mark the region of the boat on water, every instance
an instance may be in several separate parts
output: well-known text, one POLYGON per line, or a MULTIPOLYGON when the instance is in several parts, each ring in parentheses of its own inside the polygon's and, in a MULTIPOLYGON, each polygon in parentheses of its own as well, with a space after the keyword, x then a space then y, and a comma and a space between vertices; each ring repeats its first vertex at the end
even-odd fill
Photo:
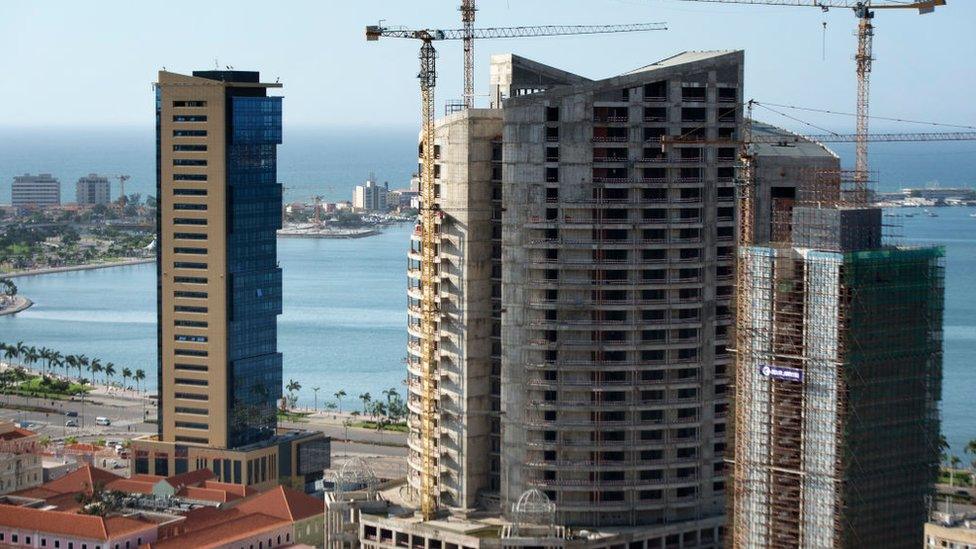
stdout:
POLYGON ((926 212, 926 215, 929 217, 938 217, 938 214, 934 212, 926 212))

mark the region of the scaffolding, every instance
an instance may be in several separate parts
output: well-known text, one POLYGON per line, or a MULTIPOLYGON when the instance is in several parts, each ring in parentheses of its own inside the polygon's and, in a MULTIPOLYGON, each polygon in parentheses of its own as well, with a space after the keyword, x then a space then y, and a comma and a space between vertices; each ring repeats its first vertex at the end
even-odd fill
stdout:
POLYGON ((942 249, 883 246, 881 240, 881 210, 867 206, 868 196, 855 172, 810 170, 803 178, 795 198, 772 216, 771 244, 753 245, 751 185, 745 184, 740 191, 743 242, 738 251, 735 345, 734 423, 730 540, 733 547, 896 547, 917 545, 937 464, 941 370, 943 287, 942 249))

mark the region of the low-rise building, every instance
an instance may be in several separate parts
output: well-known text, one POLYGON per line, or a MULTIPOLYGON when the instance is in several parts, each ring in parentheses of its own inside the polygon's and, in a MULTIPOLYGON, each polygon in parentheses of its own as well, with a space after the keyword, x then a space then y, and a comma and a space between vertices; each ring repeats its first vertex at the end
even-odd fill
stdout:
POLYGON ((383 212, 388 209, 388 202, 389 186, 387 182, 380 186, 371 175, 369 179, 362 185, 356 186, 353 195, 353 207, 358 210, 367 211, 376 211, 383 212))
POLYGON ((40 485, 43 481, 43 470, 38 435, 31 431, 17 427, 10 421, 0 420, 0 495, 9 493, 40 485))
POLYGON ((924 535, 923 548, 976 549, 976 506, 964 505, 955 505, 951 512, 937 512, 933 513, 930 521, 924 525, 924 535))
POLYGON ((322 546, 324 505, 322 501, 292 489, 279 486, 260 492, 234 484, 216 482, 210 470, 200 470, 167 477, 140 475, 126 478, 89 466, 85 466, 55 481, 0 497, 0 547, 23 546, 63 549, 101 549, 151 547, 178 548, 257 547, 261 549, 304 544, 322 546), (105 516, 94 516, 83 511, 94 502, 109 502, 105 516))

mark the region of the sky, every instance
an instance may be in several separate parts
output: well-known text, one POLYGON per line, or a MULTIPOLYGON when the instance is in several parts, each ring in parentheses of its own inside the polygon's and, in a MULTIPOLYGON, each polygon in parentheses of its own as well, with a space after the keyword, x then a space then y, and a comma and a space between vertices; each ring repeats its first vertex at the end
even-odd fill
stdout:
MULTIPOLYGON (((0 127, 150 126, 153 114, 151 84, 160 68, 180 72, 228 66, 243 70, 261 70, 264 80, 280 79, 285 87, 285 122, 289 127, 378 128, 414 128, 420 120, 416 41, 388 39, 366 43, 363 28, 378 21, 415 28, 459 28, 458 0, 260 0, 167 0, 160 2, 121 0, 1 0, 0 5, 0 127)), ((746 50, 746 98, 853 113, 855 100, 854 52, 856 19, 848 9, 834 9, 827 13, 808 7, 746 6, 665 0, 480 0, 476 26, 666 22, 670 30, 635 34, 480 41, 476 43, 476 86, 480 104, 487 106, 489 54, 512 52, 592 78, 612 76, 685 50, 740 49, 746 50)), ((872 115, 976 126, 976 32, 976 0, 949 0, 949 5, 923 17, 911 10, 880 10, 875 21, 875 68, 872 78, 872 115)), ((461 42, 439 43, 438 113, 444 101, 461 97, 461 42)), ((801 118, 836 131, 853 131, 853 118, 800 113, 801 118)), ((764 119, 812 134, 815 130, 766 112, 764 119)), ((898 129, 904 125, 878 120, 871 129, 898 129)))

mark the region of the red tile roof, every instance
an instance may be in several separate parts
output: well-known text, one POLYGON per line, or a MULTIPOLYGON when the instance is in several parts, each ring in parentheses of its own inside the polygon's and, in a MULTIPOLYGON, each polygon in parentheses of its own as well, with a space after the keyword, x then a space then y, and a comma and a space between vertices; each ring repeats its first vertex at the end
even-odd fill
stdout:
POLYGON ((150 544, 149 548, 160 549, 166 549, 170 548, 183 549, 190 547, 197 549, 208 549, 225 546, 239 540, 248 538, 264 532, 289 525, 289 521, 262 514, 254 514, 242 515, 238 514, 235 518, 150 544))
POLYGON ((26 429, 18 428, 14 428, 13 430, 2 433, 0 433, 0 441, 9 441, 36 435, 37 433, 26 429))
POLYGON ((106 485, 124 478, 108 471, 89 466, 84 466, 71 472, 64 476, 46 483, 40 487, 33 489, 28 489, 14 494, 29 497, 39 497, 43 499, 51 496, 31 495, 31 491, 38 494, 42 493, 63 494, 84 492, 90 494, 96 484, 106 485))
POLYGON ((102 540, 106 540, 137 531, 155 528, 155 524, 124 517, 112 517, 106 518, 90 515, 83 515, 61 511, 45 510, 0 504, 0 524, 6 527, 54 534, 102 540))
POLYGON ((171 486, 178 489, 184 486, 194 486, 211 479, 215 478, 213 472, 205 468, 167 477, 164 480, 171 486))
POLYGON ((265 514, 290 521, 299 521, 315 515, 323 515, 325 507, 324 501, 312 497, 292 489, 281 486, 278 486, 267 491, 241 501, 235 508, 243 512, 253 514, 265 514))

